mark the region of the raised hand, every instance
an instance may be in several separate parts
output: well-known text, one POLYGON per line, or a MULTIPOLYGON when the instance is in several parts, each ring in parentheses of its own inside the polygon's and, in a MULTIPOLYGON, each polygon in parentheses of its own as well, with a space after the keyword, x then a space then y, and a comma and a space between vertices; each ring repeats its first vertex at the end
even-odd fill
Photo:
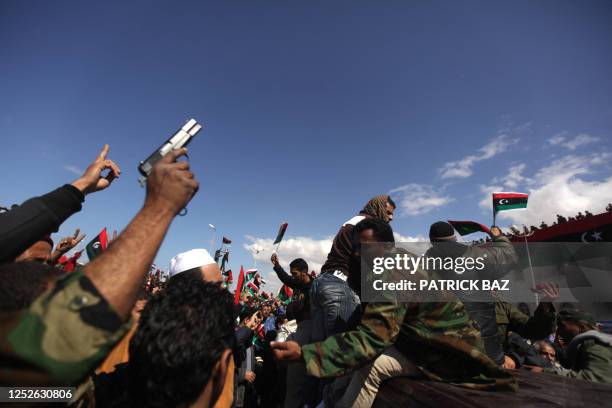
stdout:
POLYGON ((276 267, 280 265, 279 262, 278 257, 276 253, 273 253, 271 257, 271 261, 274 267, 276 267))
POLYGON ((61 239, 55 249, 55 251, 61 252, 62 255, 69 251, 81 242, 86 236, 85 234, 80 234, 80 230, 78 227, 75 232, 72 236, 65 237, 61 239))
POLYGON ((553 282, 547 282, 536 285, 536 287, 531 289, 533 292, 544 295, 542 302, 552 302, 556 301, 559 297, 560 293, 558 284, 553 282))
POLYGON ((48 262, 54 266, 64 254, 68 252, 79 244, 86 236, 85 234, 80 234, 80 230, 78 227, 75 232, 72 236, 65 237, 61 239, 55 248, 48 262))
POLYGON ((159 211, 169 211, 174 215, 178 214, 188 203, 198 190, 199 184, 194 178, 193 174, 190 170, 189 163, 185 161, 176 161, 181 156, 186 155, 187 149, 183 148, 181 149, 173 150, 155 165, 151 173, 147 179, 147 193, 145 201, 145 206, 150 206, 159 211))
POLYGON ((85 195, 106 189, 112 183, 114 179, 118 178, 121 172, 120 168, 111 160, 107 158, 109 150, 109 145, 105 144, 102 150, 95 160, 92 162, 81 177, 72 183, 72 185, 81 191, 85 195), (104 176, 101 174, 107 169, 109 173, 104 176))

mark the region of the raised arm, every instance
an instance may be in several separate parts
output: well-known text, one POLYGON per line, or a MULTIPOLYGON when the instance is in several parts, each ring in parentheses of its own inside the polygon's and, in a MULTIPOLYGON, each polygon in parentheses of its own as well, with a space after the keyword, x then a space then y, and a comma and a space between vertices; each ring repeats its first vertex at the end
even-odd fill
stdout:
POLYGON ((293 289, 297 287, 303 286, 298 279, 296 279, 285 271, 280 264, 277 254, 272 254, 271 261, 273 265, 273 269, 282 283, 293 289))
POLYGON ((182 161, 177 163, 176 158, 187 153, 185 148, 168 153, 154 168, 147 180, 147 191, 144 206, 126 228, 104 253, 97 257, 84 268, 85 274, 120 317, 123 320, 127 319, 136 300, 138 290, 141 286, 172 220, 189 202, 200 186, 190 171, 188 162, 182 161))
POLYGON ((42 196, 29 199, 19 206, 15 206, 8 211, 0 214, 0 262, 10 262, 22 252, 46 235, 57 231, 60 225, 69 217, 80 210, 86 194, 106 189, 115 178, 119 177, 120 169, 112 160, 106 158, 109 148, 106 144, 102 151, 90 165, 81 177, 73 182, 42 196), (108 174, 104 176, 102 174, 105 170, 109 170, 108 174))

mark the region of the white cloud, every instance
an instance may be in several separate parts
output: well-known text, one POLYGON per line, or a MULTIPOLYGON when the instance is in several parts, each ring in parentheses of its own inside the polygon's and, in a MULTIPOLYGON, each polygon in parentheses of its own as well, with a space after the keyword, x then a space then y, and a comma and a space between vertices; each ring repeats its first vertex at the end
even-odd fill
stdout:
MULTIPOLYGON (((308 263, 310 271, 314 270, 318 274, 327 257, 332 245, 333 237, 330 237, 318 240, 310 237, 293 237, 284 239, 281 244, 278 253, 279 261, 288 273, 289 271, 288 266, 291 261, 297 258, 302 258, 308 263)), ((257 266, 260 272, 266 281, 266 285, 264 289, 267 292, 277 293, 282 285, 272 268, 270 258, 275 247, 273 244, 273 239, 245 236, 250 243, 244 244, 244 248, 251 253, 257 262, 257 266)))
POLYGON ((578 135, 573 139, 567 141, 567 142, 563 143, 563 146, 570 150, 574 150, 578 147, 587 144, 593 143, 599 141, 599 138, 586 134, 583 133, 578 135))
POLYGON ((67 164, 63 166, 64 169, 78 176, 81 176, 84 172, 84 171, 76 166, 75 166, 67 164))
POLYGON ((394 189, 390 191, 399 207, 401 213, 411 215, 420 215, 447 204, 454 200, 450 196, 444 195, 441 191, 437 191, 433 186, 411 183, 394 189))
POLYGON ((508 189, 513 189, 517 188, 520 183, 525 179, 522 174, 527 165, 524 164, 519 164, 510 168, 508 173, 502 180, 504 187, 508 189))
MULTIPOLYGON (((579 211, 589 210, 594 213, 603 211, 607 203, 612 202, 612 176, 599 180, 589 179, 598 169, 608 164, 611 156, 609 153, 596 153, 588 155, 567 155, 539 169, 533 176, 523 179, 529 195, 529 201, 527 210, 521 211, 506 211, 498 213, 498 219, 507 220, 515 224, 539 225, 542 220, 550 224, 556 219, 556 214, 567 216, 573 216, 579 211)), ((503 186, 493 185, 480 187, 485 196, 479 205, 491 211, 491 192, 499 189, 503 186)))
POLYGON ((495 156, 506 151, 508 147, 518 142, 518 138, 510 138, 505 133, 494 138, 488 143, 478 149, 477 154, 469 155, 459 160, 446 163, 439 170, 442 179, 451 178, 465 178, 470 177, 473 173, 473 166, 478 162, 490 159, 495 156))
POLYGON ((559 145, 563 142, 565 141, 565 134, 566 136, 567 132, 561 132, 548 139, 547 142, 551 145, 559 145))
POLYGON ((555 146, 561 146, 571 151, 575 150, 579 147, 588 144, 594 143, 600 140, 598 137, 595 137, 585 133, 581 133, 570 139, 566 136, 568 132, 562 132, 548 139, 548 143, 555 146))

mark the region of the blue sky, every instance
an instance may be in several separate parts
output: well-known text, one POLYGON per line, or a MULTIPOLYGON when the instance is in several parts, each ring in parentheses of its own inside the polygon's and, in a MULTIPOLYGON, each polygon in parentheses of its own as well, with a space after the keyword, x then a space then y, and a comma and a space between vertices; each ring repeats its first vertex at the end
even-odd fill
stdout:
MULTIPOLYGON (((210 244, 209 222, 233 240, 231 267, 235 271, 254 262, 246 245, 267 246, 282 221, 289 221, 288 240, 280 250, 283 262, 302 255, 317 267, 336 229, 375 194, 391 192, 402 205, 393 229, 404 237, 426 236, 428 225, 439 219, 471 219, 490 224, 489 196, 496 189, 531 192, 529 210, 505 215, 502 225, 548 219, 558 211, 570 214, 579 209, 601 211, 612 198, 612 172, 609 164, 612 140, 612 4, 608 1, 523 1, 501 2, 448 1, 328 2, 232 2, 108 1, 99 3, 3 1, 0 5, 0 123, 4 158, 0 162, 3 184, 0 203, 10 205, 75 179, 75 169, 84 169, 105 142, 111 145, 111 156, 123 169, 122 177, 107 191, 88 197, 83 211, 66 222, 59 235, 69 234, 78 225, 92 237, 104 226, 122 229, 143 203, 144 191, 137 185, 137 164, 191 116, 205 123, 205 128, 190 147, 191 165, 202 187, 189 206, 189 215, 175 221, 156 259, 164 267, 176 252, 210 244)), ((266 250, 259 255, 258 266, 269 265, 266 250)))

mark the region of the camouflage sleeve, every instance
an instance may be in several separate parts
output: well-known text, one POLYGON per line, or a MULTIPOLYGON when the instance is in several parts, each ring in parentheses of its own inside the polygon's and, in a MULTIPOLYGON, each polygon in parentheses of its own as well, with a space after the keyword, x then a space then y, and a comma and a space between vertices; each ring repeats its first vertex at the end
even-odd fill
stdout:
POLYGON ((74 384, 96 368, 112 348, 130 328, 130 322, 123 324, 117 315, 88 278, 81 272, 75 272, 60 279, 55 286, 47 291, 34 301, 30 308, 0 322, 0 357, 4 362, 0 364, 0 381, 23 385, 34 382, 38 384, 74 384))
POLYGON ((570 370, 556 371, 553 369, 545 369, 544 372, 552 373, 567 377, 575 378, 591 382, 608 383, 612 383, 612 353, 610 348, 597 344, 593 344, 582 348, 580 358, 582 366, 580 370, 570 370))
POLYGON ((395 302, 393 303, 371 303, 366 306, 359 325, 355 330, 342 333, 329 337, 325 341, 302 346, 302 352, 308 374, 316 377, 327 378, 340 376, 351 371, 372 360, 394 343, 408 308, 403 304, 395 302))

